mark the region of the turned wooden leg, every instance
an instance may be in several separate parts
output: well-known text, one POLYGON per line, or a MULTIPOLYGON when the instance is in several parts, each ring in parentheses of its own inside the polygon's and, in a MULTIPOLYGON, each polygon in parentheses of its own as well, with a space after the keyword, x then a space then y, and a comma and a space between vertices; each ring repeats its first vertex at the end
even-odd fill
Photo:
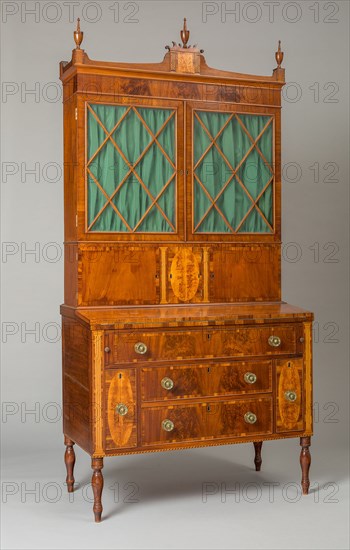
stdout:
POLYGON ((103 480, 103 476, 101 471, 103 467, 103 458, 92 458, 91 466, 93 470, 92 481, 91 480, 94 497, 94 501, 93 510, 95 517, 95 522, 101 522, 101 516, 103 508, 102 506, 101 499, 104 481, 103 480))
POLYGON ((261 455, 261 450, 263 442, 261 441, 259 442, 254 442, 255 454, 254 462, 256 471, 260 471, 262 462, 261 455))
POLYGON ((307 495, 309 490, 310 483, 309 478, 309 470, 311 462, 311 455, 309 449, 310 444, 311 446, 311 438, 308 436, 300 438, 301 451, 300 456, 300 463, 302 471, 302 478, 301 482, 303 495, 307 495))
POLYGON ((66 445, 66 449, 64 457, 67 473, 66 481, 67 487, 69 493, 73 492, 74 488, 74 483, 75 481, 73 473, 74 469, 75 461, 74 442, 66 436, 64 436, 64 444, 66 445))

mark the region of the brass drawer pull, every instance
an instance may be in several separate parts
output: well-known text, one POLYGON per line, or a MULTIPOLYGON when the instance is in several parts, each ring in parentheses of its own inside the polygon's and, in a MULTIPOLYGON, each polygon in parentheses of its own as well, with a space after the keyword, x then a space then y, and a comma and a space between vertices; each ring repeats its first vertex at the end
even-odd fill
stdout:
POLYGON ((297 400, 297 396, 296 392, 289 390, 287 391, 286 391, 284 395, 285 395, 285 399, 291 402, 295 402, 297 400))
POLYGON ((268 344, 272 347, 279 347, 281 345, 281 341, 280 337, 272 335, 273 336, 270 336, 268 340, 268 344))
POLYGON ((246 372, 244 375, 244 379, 246 383, 253 384, 257 381, 257 377, 254 373, 250 372, 246 372))
POLYGON ((166 419, 162 421, 162 429, 165 431, 169 432, 173 430, 174 428, 174 424, 171 420, 167 419, 166 419))
POLYGON ((244 415, 244 419, 246 423, 251 424, 252 424, 256 423, 257 419, 257 416, 253 413, 249 411, 244 415))
POLYGON ((136 353, 141 354, 145 354, 147 351, 147 345, 142 342, 137 342, 134 347, 136 353))
POLYGON ((161 381, 161 386, 166 390, 170 390, 174 387, 174 383, 172 379, 167 377, 164 377, 161 381))
POLYGON ((104 349, 105 354, 106 353, 109 353, 110 351, 110 347, 106 346, 104 349))
POLYGON ((125 416, 128 412, 128 408, 126 404, 120 403, 116 406, 116 412, 121 416, 125 416))

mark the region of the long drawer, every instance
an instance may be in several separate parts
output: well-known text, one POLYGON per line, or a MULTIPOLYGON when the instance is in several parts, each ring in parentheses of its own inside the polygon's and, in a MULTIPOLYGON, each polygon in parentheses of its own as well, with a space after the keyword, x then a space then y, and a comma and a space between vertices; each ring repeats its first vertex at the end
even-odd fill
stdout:
POLYGON ((233 400, 217 402, 168 406, 155 406, 142 409, 141 418, 141 431, 142 445, 147 446, 157 444, 170 444, 193 440, 218 439, 249 436, 255 436, 261 434, 271 434, 273 427, 272 397, 263 397, 241 400, 233 400))
POLYGON ((159 331, 119 331, 106 332, 105 339, 105 364, 109 365, 125 363, 134 363, 152 361, 168 361, 207 358, 278 355, 285 354, 295 354, 302 351, 302 325, 298 324, 271 326, 270 325, 212 329, 175 330, 159 331))
POLYGON ((223 395, 268 392, 272 392, 272 361, 252 361, 248 362, 226 363, 215 363, 202 365, 155 367, 141 367, 141 397, 143 402, 162 401, 187 398, 198 398, 223 395))

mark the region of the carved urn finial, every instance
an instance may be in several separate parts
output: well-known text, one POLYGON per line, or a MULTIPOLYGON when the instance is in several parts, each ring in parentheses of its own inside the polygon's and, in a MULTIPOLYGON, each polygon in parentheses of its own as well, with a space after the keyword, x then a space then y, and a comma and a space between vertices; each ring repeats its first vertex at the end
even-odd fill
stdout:
POLYGON ((277 68, 281 68, 281 64, 283 60, 284 54, 281 50, 281 42, 279 39, 278 44, 278 50, 275 54, 275 58, 277 63, 277 68))
POLYGON ((180 37, 182 41, 183 45, 182 46, 183 48, 187 48, 187 44, 189 39, 190 33, 187 29, 187 22, 185 17, 184 19, 183 28, 180 32, 180 37))
POLYGON ((75 43, 76 43, 76 49, 80 49, 80 46, 83 40, 84 33, 80 31, 80 18, 78 18, 77 21, 77 27, 73 34, 75 43))
POLYGON ((170 71, 173 71, 181 73, 193 73, 200 74, 201 56, 204 52, 204 50, 198 48, 196 43, 192 46, 188 44, 190 32, 187 28, 187 21, 184 17, 183 29, 180 31, 180 35, 182 42, 182 44, 172 41, 172 46, 165 46, 169 53, 168 57, 170 64, 170 71))

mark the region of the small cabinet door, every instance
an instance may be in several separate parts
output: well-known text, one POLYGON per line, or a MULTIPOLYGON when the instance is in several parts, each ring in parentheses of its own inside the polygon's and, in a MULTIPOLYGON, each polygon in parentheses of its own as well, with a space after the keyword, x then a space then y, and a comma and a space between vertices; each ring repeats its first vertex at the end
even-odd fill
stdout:
POLYGON ((278 433, 285 432, 302 431, 304 428, 304 413, 303 409, 304 405, 303 370, 303 360, 300 358, 292 358, 294 359, 280 360, 276 361, 276 430, 278 433))
POLYGON ((105 372, 105 382, 104 431, 105 450, 112 451, 127 448, 132 448, 137 446, 137 408, 136 401, 137 397, 136 384, 136 369, 113 369, 105 372))
POLYGON ((97 240, 108 234, 108 239, 127 240, 168 240, 182 238, 183 231, 183 103, 179 101, 120 97, 111 102, 110 98, 101 96, 88 102, 80 101, 80 117, 86 120, 84 140, 79 140, 80 149, 85 142, 85 173, 80 175, 85 177, 84 188, 84 197, 80 192, 80 199, 85 211, 85 220, 78 219, 79 225, 88 239, 97 240))
POLYGON ((192 207, 192 215, 188 217, 188 235, 195 240, 262 240, 273 240, 279 229, 276 224, 276 207, 279 202, 279 185, 276 189, 275 172, 275 149, 274 144, 275 122, 277 114, 273 109, 261 108, 257 112, 237 105, 221 104, 219 106, 208 103, 188 103, 186 119, 189 121, 187 131, 188 192, 187 203, 192 207))

